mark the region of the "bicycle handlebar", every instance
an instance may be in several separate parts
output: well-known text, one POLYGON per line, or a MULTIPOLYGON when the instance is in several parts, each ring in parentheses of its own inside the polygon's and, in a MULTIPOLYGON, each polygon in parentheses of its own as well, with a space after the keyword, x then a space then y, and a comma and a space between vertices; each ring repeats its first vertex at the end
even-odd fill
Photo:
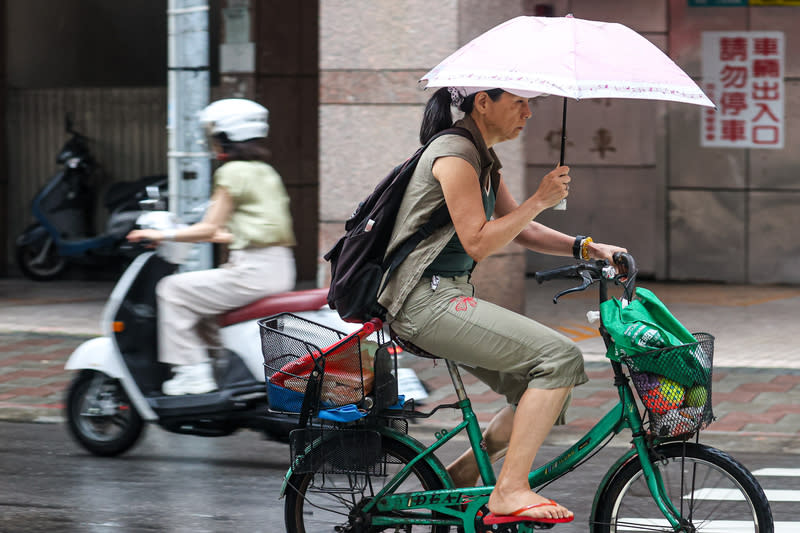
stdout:
POLYGON ((587 267, 587 263, 578 263, 576 264, 563 266, 554 269, 541 272, 536 272, 534 275, 537 282, 541 284, 545 281, 564 278, 565 279, 579 277, 579 272, 587 267))
MULTIPOLYGON (((581 285, 561 291, 553 297, 554 304, 563 295, 570 293, 584 290, 597 281, 613 280, 617 284, 624 285, 624 297, 630 301, 634 294, 637 271, 635 260, 632 255, 626 252, 616 252, 613 257, 614 263, 621 268, 622 273, 611 273, 608 262, 604 260, 598 260, 573 264, 535 273, 534 277, 539 284, 555 279, 568 279, 577 278, 582 280, 581 285)), ((601 288, 601 299, 605 298, 604 292, 601 288)))

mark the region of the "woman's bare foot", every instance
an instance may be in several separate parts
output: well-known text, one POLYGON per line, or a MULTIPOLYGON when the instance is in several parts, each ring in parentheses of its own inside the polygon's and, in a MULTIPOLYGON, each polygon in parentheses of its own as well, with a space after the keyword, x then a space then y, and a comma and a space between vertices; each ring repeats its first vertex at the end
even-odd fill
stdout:
POLYGON ((556 503, 529 490, 521 491, 504 491, 497 486, 490 496, 488 504, 489 510, 496 515, 511 515, 524 508, 530 506, 535 506, 519 514, 519 516, 525 516, 533 518, 568 518, 573 516, 573 513, 564 507, 556 503))

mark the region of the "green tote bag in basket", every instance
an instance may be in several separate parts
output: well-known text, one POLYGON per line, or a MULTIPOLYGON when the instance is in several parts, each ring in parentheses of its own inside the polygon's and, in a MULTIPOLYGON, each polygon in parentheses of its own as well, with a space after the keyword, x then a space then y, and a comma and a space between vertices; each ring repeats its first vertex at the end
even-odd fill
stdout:
POLYGON ((634 299, 625 305, 618 299, 611 299, 601 303, 600 310, 603 323, 613 341, 606 354, 611 360, 634 359, 639 371, 664 375, 686 387, 690 387, 702 381, 707 381, 710 375, 710 361, 694 337, 671 313, 652 291, 637 287, 634 299), (689 344, 694 344, 690 349, 673 351, 660 349, 689 344), (670 356, 670 360, 663 359, 670 356))

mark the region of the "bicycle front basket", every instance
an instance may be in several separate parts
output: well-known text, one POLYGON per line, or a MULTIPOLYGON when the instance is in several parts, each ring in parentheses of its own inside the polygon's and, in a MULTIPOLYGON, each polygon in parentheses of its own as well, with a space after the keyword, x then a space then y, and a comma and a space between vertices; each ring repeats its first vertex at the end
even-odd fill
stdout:
POLYGON ((705 333, 694 333, 697 342, 659 349, 632 355, 624 355, 620 358, 629 368, 631 379, 643 404, 648 412, 651 432, 662 437, 671 437, 693 433, 709 424, 714 418, 712 408, 712 367, 714 343, 714 337, 705 333))

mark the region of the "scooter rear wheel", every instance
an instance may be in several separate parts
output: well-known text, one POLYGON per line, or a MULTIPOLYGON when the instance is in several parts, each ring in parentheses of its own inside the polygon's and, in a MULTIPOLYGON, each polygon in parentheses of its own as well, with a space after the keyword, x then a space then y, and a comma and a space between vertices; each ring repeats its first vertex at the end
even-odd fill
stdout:
POLYGON ((65 270, 67 266, 67 262, 65 258, 59 255, 57 248, 51 237, 47 237, 43 244, 36 243, 17 246, 16 253, 17 264, 24 275, 30 279, 37 281, 48 281, 58 278, 65 270))
POLYGON ((136 443, 144 431, 144 422, 130 401, 122 385, 119 381, 100 372, 84 370, 77 375, 68 389, 66 404, 66 414, 68 429, 77 442, 93 454, 100 456, 114 456, 124 453, 136 443))

